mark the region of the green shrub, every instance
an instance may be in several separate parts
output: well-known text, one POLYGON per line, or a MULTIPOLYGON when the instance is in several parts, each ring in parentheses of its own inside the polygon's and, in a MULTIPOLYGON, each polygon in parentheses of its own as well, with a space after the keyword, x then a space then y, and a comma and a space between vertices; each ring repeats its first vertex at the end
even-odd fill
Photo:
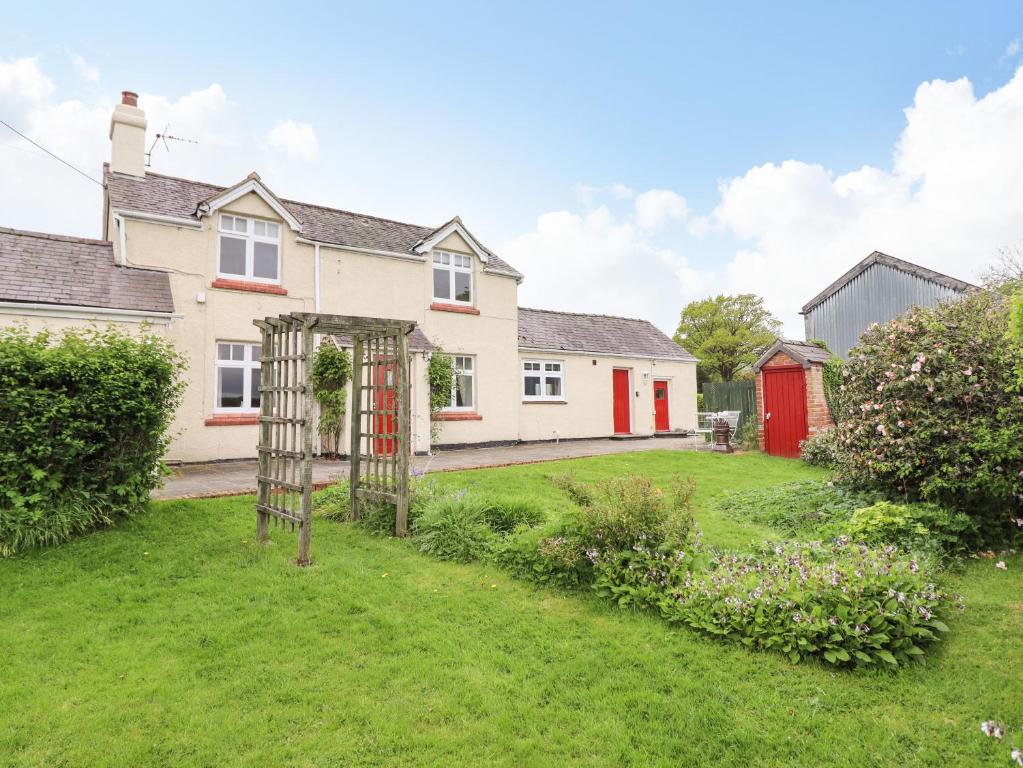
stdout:
POLYGON ((839 443, 836 431, 832 428, 814 433, 800 443, 801 457, 809 465, 832 469, 837 467, 842 455, 842 449, 839 443))
POLYGON ((533 504, 524 500, 512 499, 492 498, 486 507, 485 520, 494 531, 500 534, 505 535, 521 526, 532 527, 544 522, 547 518, 546 512, 533 504))
POLYGON ((755 415, 746 415, 741 420, 736 433, 733 438, 733 442, 743 451, 755 451, 759 450, 758 434, 758 423, 755 415))
POLYGON ((1004 299, 980 291, 955 302, 928 309, 918 308, 885 325, 869 327, 844 366, 842 406, 836 434, 843 449, 841 471, 851 482, 879 489, 891 498, 933 502, 963 511, 981 523, 981 533, 990 544, 999 545, 1018 530, 1013 521, 1023 515, 1023 409, 1014 372, 1023 362, 1023 349, 1007 340, 1009 309, 1004 299))
POLYGON ((593 564, 585 555, 578 529, 572 521, 567 520, 534 527, 521 527, 508 535, 496 548, 495 556, 498 563, 518 578, 541 584, 565 587, 577 587, 591 582, 593 578, 593 564))
POLYGON ((908 551, 928 553, 940 558, 963 553, 977 538, 977 524, 966 514, 927 503, 899 504, 883 501, 867 507, 855 510, 848 519, 834 522, 831 532, 873 546, 895 544, 908 551))
POLYGON ((500 538, 488 522, 488 516, 491 512, 491 504, 485 497, 462 491, 453 495, 434 498, 427 503, 414 523, 414 533, 420 550, 441 559, 459 562, 469 562, 489 556, 500 538))
POLYGON ((811 537, 830 540, 842 537, 870 545, 894 545, 935 561, 964 553, 964 548, 979 541, 976 522, 964 513, 927 503, 898 504, 883 500, 877 492, 861 491, 820 481, 802 481, 763 489, 722 493, 713 501, 714 506, 730 517, 773 527, 787 536, 811 537))
POLYGON ((33 546, 52 545, 97 526, 108 525, 144 507, 163 470, 162 457, 169 443, 168 429, 180 397, 182 360, 166 339, 144 333, 132 337, 111 329, 77 329, 58 336, 45 332, 32 335, 24 328, 0 329, 0 503, 0 554, 9 555, 33 546))
POLYGON ((593 490, 590 502, 580 508, 576 516, 585 549, 602 553, 613 553, 627 551, 638 545, 667 546, 676 549, 687 547, 695 528, 690 505, 694 484, 691 480, 685 481, 677 480, 667 493, 658 488, 648 479, 642 476, 625 476, 600 482, 593 490))
POLYGON ((896 549, 874 550, 861 545, 842 543, 828 545, 790 542, 768 545, 755 554, 716 556, 706 571, 684 576, 681 586, 670 590, 660 605, 665 618, 754 649, 774 650, 786 654, 793 663, 814 655, 836 665, 858 666, 865 665, 896 666, 923 655, 925 648, 947 627, 940 619, 949 611, 953 598, 938 589, 923 570, 896 549))
MULTIPOLYGON (((342 479, 314 494, 314 512, 325 518, 339 522, 351 522, 350 487, 348 479, 342 479)), ((395 507, 391 503, 362 500, 360 504, 360 515, 355 524, 373 534, 393 535, 395 526, 395 507)), ((408 516, 409 528, 413 527, 416 519, 428 503, 441 494, 434 478, 413 472, 409 485, 410 494, 408 516)))

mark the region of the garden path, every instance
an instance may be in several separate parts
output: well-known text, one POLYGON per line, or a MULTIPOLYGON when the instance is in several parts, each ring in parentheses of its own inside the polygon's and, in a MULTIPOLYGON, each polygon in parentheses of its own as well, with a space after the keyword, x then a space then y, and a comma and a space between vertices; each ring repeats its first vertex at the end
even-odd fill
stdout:
MULTIPOLYGON (((675 450, 696 450, 703 445, 703 436, 693 437, 665 437, 622 440, 601 439, 564 441, 559 443, 532 443, 507 446, 438 451, 433 456, 415 456, 412 463, 413 470, 426 473, 541 462, 562 459, 662 449, 675 450)), ((166 479, 163 485, 152 493, 153 498, 162 499, 214 497, 256 492, 256 459, 181 465, 172 468, 172 475, 166 479)), ((348 475, 348 462, 316 459, 313 468, 314 485, 321 487, 348 475)))

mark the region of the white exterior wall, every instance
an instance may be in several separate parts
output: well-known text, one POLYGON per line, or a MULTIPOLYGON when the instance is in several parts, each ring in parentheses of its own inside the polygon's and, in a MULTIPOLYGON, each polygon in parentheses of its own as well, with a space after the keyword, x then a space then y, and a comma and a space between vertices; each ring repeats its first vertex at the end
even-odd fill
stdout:
POLYGON ((653 382, 660 379, 668 381, 669 426, 671 430, 695 429, 697 425, 696 408, 696 363, 645 358, 627 358, 590 353, 534 352, 519 350, 519 436, 525 441, 598 437, 613 435, 613 370, 619 367, 630 371, 631 413, 631 433, 635 435, 651 435, 655 433, 654 416, 653 382), (564 402, 528 401, 523 398, 521 361, 562 361, 564 370, 564 402))

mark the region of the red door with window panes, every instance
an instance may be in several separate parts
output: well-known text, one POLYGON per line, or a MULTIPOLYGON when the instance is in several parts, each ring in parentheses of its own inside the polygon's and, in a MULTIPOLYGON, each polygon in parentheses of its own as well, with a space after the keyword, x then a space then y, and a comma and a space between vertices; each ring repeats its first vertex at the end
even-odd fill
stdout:
POLYGON ((801 366, 762 367, 763 381, 765 445, 770 455, 792 458, 800 457, 800 442, 808 436, 805 379, 805 372, 801 366))
POLYGON ((654 408, 655 430, 659 432, 666 432, 670 430, 669 417, 668 381, 664 380, 655 380, 653 384, 654 392, 654 408))
POLYGON ((613 422, 614 432, 618 434, 627 434, 631 432, 630 407, 631 403, 630 392, 630 374, 628 369, 613 369, 613 422))

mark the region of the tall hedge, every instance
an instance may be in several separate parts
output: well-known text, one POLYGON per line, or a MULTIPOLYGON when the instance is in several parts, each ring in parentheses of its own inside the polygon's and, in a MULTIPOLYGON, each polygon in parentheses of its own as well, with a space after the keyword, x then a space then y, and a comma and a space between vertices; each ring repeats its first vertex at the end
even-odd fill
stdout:
POLYGON ((1023 401, 1014 372, 1021 364, 1021 346, 1008 341, 1009 305, 1003 298, 980 291, 953 303, 929 309, 918 308, 884 325, 875 325, 866 331, 844 367, 837 436, 842 447, 842 471, 854 482, 877 487, 891 495, 936 502, 964 511, 985 523, 984 532, 993 541, 1019 529, 1014 520, 1023 517, 1023 401))
POLYGON ((117 521, 144 506, 163 469, 161 459, 169 443, 168 429, 180 396, 181 359, 168 341, 145 332, 133 337, 111 329, 78 329, 56 336, 44 331, 33 335, 23 328, 0 329, 0 554, 9 555, 29 547, 58 543, 77 533, 117 521))

